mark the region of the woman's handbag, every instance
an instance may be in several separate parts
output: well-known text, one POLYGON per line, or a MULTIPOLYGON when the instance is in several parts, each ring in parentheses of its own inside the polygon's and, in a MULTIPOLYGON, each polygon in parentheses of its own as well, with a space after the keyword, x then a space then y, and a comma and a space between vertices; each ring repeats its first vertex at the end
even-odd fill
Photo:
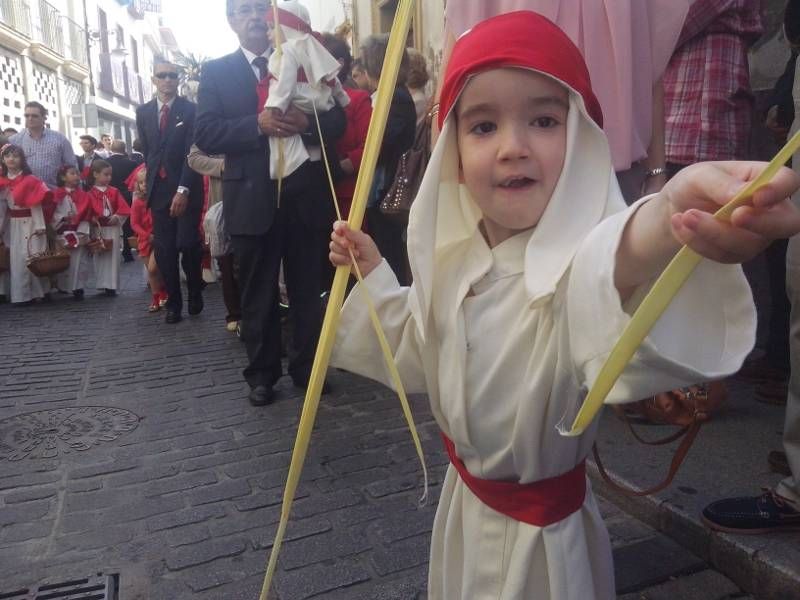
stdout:
POLYGON ((431 152, 431 123, 436 112, 432 111, 427 114, 425 119, 418 125, 413 146, 401 156, 394 179, 386 194, 379 205, 379 209, 383 214, 400 221, 407 222, 409 211, 419 189, 431 152))
POLYGON ((683 438, 672 459, 667 476, 662 482, 643 491, 634 490, 623 486, 611 479, 604 467, 596 443, 593 447, 594 458, 599 471, 606 483, 615 490, 630 496, 643 496, 653 494, 669 486, 677 473, 701 427, 727 400, 727 390, 722 380, 671 390, 631 404, 613 406, 615 412, 628 426, 634 437, 640 442, 647 445, 664 445, 683 438), (656 440, 646 440, 639 435, 632 425, 637 422, 642 423, 676 425, 680 430, 662 439, 656 440))

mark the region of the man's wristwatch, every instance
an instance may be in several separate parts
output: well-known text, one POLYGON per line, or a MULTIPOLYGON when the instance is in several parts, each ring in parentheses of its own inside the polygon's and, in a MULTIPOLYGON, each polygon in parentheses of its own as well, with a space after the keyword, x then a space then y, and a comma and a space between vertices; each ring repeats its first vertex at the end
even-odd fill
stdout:
POLYGON ((177 191, 177 192, 186 196, 189 196, 190 191, 188 187, 182 186, 178 186, 177 191))

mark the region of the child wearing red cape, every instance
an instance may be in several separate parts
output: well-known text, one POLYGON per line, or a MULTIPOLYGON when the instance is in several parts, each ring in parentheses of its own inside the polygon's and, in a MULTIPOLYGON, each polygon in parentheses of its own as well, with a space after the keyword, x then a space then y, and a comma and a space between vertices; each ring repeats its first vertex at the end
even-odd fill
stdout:
POLYGON ((726 162, 694 164, 671 179, 661 191, 626 207, 616 179, 600 107, 579 49, 550 20, 531 12, 520 11, 485 20, 463 35, 455 45, 444 75, 439 114, 440 134, 409 216, 408 246, 413 285, 403 288, 367 233, 350 230, 346 222, 335 223, 329 255, 336 266, 349 265, 351 249, 366 279, 353 289, 342 310, 331 364, 392 385, 363 298, 365 286, 374 302, 407 392, 426 393, 450 459, 434 521, 427 592, 430 600, 612 600, 616 597, 610 540, 586 475, 585 461, 597 436, 598 419, 579 436, 564 436, 613 347, 651 284, 683 243, 705 257, 633 357, 606 401, 620 404, 695 382, 718 379, 737 371, 754 344, 756 317, 750 289, 738 263, 759 254, 773 240, 800 232, 800 211, 786 198, 800 186, 800 178, 785 167, 725 224, 711 214, 764 169, 764 163, 726 162))
POLYGON ((28 304, 35 300, 46 298, 50 285, 48 279, 36 277, 27 267, 29 257, 46 249, 47 243, 45 232, 45 207, 51 203, 52 193, 42 181, 32 175, 23 151, 21 147, 8 144, 0 152, 2 175, 0 179, 0 189, 3 196, 0 202, 0 218, 6 231, 10 254, 10 301, 16 304, 28 304))
POLYGON ((58 234, 59 243, 70 252, 70 265, 68 269, 57 276, 57 285, 60 290, 71 292, 77 300, 83 299, 85 286, 88 280, 91 264, 86 246, 90 233, 91 203, 88 195, 81 187, 81 175, 73 165, 63 165, 57 173, 57 182, 59 186, 54 192, 54 210, 51 222, 52 229, 58 234))
POLYGON ((112 174, 112 166, 104 160, 94 160, 91 166, 90 180, 92 185, 88 193, 90 200, 92 219, 96 227, 96 239, 102 239, 104 244, 111 246, 102 251, 94 252, 94 264, 96 279, 96 287, 103 290, 107 296, 115 296, 119 287, 119 273, 122 242, 122 226, 130 214, 130 208, 118 190, 110 185, 112 174))
POLYGON ((153 228, 152 215, 147 205, 147 192, 146 181, 147 173, 145 168, 137 168, 134 179, 130 182, 129 187, 133 193, 131 209, 131 226, 138 239, 138 255, 143 262, 147 271, 149 285, 152 295, 152 301, 148 308, 148 312, 158 312, 166 303, 167 297, 163 282, 155 258, 152 246, 153 236, 153 228))

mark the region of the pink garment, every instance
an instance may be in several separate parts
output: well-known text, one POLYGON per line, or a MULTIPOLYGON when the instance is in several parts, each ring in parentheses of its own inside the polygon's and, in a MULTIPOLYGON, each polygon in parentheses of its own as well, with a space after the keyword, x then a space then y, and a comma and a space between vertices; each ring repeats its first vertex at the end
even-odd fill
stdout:
POLYGON ((448 0, 446 8, 446 27, 457 37, 480 21, 495 15, 516 10, 530 10, 540 13, 558 25, 578 47, 584 56, 592 81, 592 87, 602 107, 604 118, 604 130, 608 138, 615 170, 622 171, 646 156, 652 133, 652 87, 663 73, 675 47, 691 0, 571 0, 560 2, 556 0, 448 0))

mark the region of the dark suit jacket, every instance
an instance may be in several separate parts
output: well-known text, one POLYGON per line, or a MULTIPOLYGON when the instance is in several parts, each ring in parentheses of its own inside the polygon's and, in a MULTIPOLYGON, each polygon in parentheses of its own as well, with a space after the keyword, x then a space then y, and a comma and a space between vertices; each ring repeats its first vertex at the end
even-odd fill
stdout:
MULTIPOLYGON (((268 138, 260 133, 257 121, 259 107, 255 74, 240 48, 231 54, 204 64, 198 94, 198 111, 195 138, 196 145, 208 155, 225 154, 225 165, 223 175, 223 207, 226 226, 231 235, 259 235, 268 231, 275 218, 277 185, 269 176, 269 149, 268 138)), ((333 163, 333 143, 344 131, 346 121, 343 109, 337 106, 319 116, 329 158, 333 163)), ((321 194, 314 198, 301 198, 301 202, 309 201, 309 205, 301 207, 301 213, 312 218, 319 213, 327 218, 327 207, 320 207, 312 204, 323 198, 331 202, 323 189, 321 194)), ((306 143, 319 143, 313 118, 308 132, 303 134, 306 143)))
POLYGON ((112 172, 111 185, 120 191, 120 192, 130 206, 132 200, 132 195, 125 182, 138 165, 126 156, 122 155, 112 155, 106 160, 112 167, 112 172))
POLYGON ((83 155, 76 155, 76 159, 78 166, 78 170, 82 173, 84 168, 89 165, 94 161, 102 158, 95 152, 87 164, 83 155))
POLYGON ((376 169, 382 170, 383 182, 377 182, 383 189, 376 190, 379 198, 383 198, 394 179, 399 162, 403 154, 413 146, 416 130, 416 111, 413 99, 407 89, 403 86, 397 86, 393 94, 376 169))
MULTIPOLYGON (((152 208, 161 209, 166 207, 152 205, 155 198, 153 191, 160 168, 164 167, 167 179, 158 181, 159 186, 165 185, 169 192, 169 202, 179 186, 184 186, 190 189, 189 207, 198 209, 202 207, 203 189, 201 177, 188 167, 187 156, 193 140, 196 108, 195 104, 180 96, 175 99, 170 111, 166 130, 163 137, 160 132, 160 116, 156 98, 136 109, 136 121, 138 133, 147 167, 147 184, 149 196, 148 203, 152 208)), ((158 197, 166 198, 165 194, 158 197)))

